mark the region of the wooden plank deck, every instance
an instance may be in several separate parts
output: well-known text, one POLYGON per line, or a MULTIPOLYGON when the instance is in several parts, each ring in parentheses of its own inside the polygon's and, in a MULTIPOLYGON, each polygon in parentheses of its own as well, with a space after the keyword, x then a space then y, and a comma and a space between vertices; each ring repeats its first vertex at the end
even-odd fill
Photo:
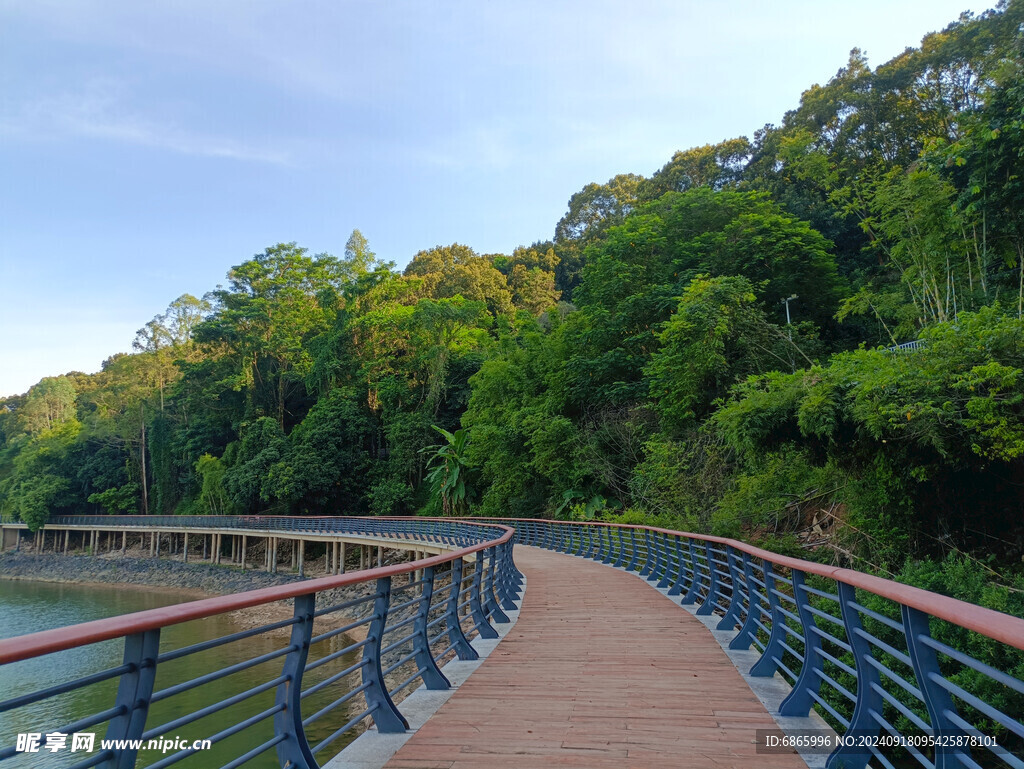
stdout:
POLYGON ((706 768, 711 769, 807 769, 800 756, 755 754, 755 728, 778 728, 704 625, 635 576, 592 561, 517 545, 515 561, 529 579, 518 622, 490 656, 385 766, 395 769, 544 769, 548 767, 584 767, 588 769, 706 768))

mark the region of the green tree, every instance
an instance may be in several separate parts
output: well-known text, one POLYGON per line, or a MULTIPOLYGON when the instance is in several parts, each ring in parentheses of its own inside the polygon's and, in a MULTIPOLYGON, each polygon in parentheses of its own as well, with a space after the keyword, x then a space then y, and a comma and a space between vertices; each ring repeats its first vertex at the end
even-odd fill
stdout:
POLYGON ((582 269, 585 263, 585 250, 587 245, 601 239, 610 227, 622 224, 638 203, 640 187, 645 178, 635 174, 619 174, 602 185, 590 183, 570 198, 567 212, 556 225, 554 237, 554 246, 559 262, 555 269, 556 277, 556 287, 568 296, 579 283, 582 269))
POLYGON ((732 447, 752 460, 798 443, 817 467, 830 464, 848 475, 833 501, 847 506, 860 546, 891 563, 911 554, 934 553, 945 542, 971 548, 1014 527, 1011 511, 1024 502, 1020 488, 1010 481, 1024 471, 1024 323, 995 306, 960 315, 957 323, 940 324, 922 331, 923 347, 909 354, 863 349, 833 356, 829 364, 790 374, 768 373, 736 386, 734 398, 712 416, 712 425, 732 447))
POLYGON ((470 248, 456 243, 449 246, 439 246, 416 254, 404 272, 405 277, 420 279, 420 286, 416 296, 431 299, 451 299, 459 297, 476 302, 483 302, 492 316, 512 315, 514 311, 511 293, 508 288, 505 277, 494 265, 493 259, 480 256, 470 248))
POLYGON ((102 492, 93 493, 88 498, 88 502, 100 505, 108 515, 128 514, 133 512, 138 508, 139 486, 134 483, 128 483, 120 487, 111 487, 102 492))
POLYGON ((76 393, 73 383, 65 377, 46 377, 30 388, 23 406, 18 411, 20 426, 26 432, 35 434, 52 429, 75 417, 76 393))
POLYGON ((287 450, 286 439, 277 421, 269 417, 261 417, 243 428, 241 440, 224 475, 223 483, 234 508, 241 512, 248 514, 259 512, 271 499, 274 494, 274 482, 271 475, 272 468, 281 461, 287 450))
POLYGON ((432 487, 435 499, 440 502, 443 516, 461 516, 467 512, 473 492, 467 481, 468 467, 465 454, 469 439, 468 434, 463 428, 452 433, 434 425, 435 430, 445 438, 446 443, 424 448, 423 452, 431 454, 428 465, 432 467, 426 478, 432 487))
POLYGON ((6 475, 0 482, 0 510, 26 523, 31 531, 36 531, 43 527, 53 512, 58 512, 73 502, 67 462, 68 457, 82 429, 82 425, 74 418, 69 418, 52 428, 43 430, 31 436, 22 438, 18 444, 6 475))
MULTIPOLYGON (((1024 317, 1024 176, 1021 172, 1021 147, 1024 142, 1024 90, 1021 86, 1024 64, 1018 56, 1004 62, 994 75, 996 85, 986 96, 984 108, 959 120, 960 131, 955 141, 937 144, 932 157, 943 165, 959 189, 958 210, 949 215, 962 217, 970 226, 964 237, 977 267, 976 271, 968 271, 968 278, 975 274, 986 299, 1004 286, 1016 291, 1018 316, 1024 317)), ((1022 5, 1016 2, 1007 11, 1022 14, 1022 5)))
POLYGON ((581 285, 573 296, 582 313, 580 343, 567 365, 575 393, 584 401, 624 405, 647 396, 642 370, 659 347, 658 330, 670 317, 689 282, 697 275, 740 276, 758 284, 764 313, 783 321, 786 316, 779 300, 797 293, 804 298, 803 317, 824 325, 827 332, 843 289, 827 241, 809 226, 782 211, 762 194, 700 187, 684 193, 669 193, 637 210, 620 226, 611 228, 605 240, 590 247, 581 285))
POLYGON ((677 309, 658 335, 659 347, 644 370, 655 407, 666 422, 676 428, 707 415, 713 401, 725 395, 728 387, 747 376, 786 363, 784 346, 785 338, 776 327, 772 326, 758 307, 751 282, 742 277, 710 278, 698 275, 685 289, 677 309))
POLYGON ((216 308, 213 314, 196 329, 197 339, 215 349, 218 344, 228 349, 237 371, 229 383, 233 388, 246 390, 251 415, 270 414, 284 431, 287 417, 301 416, 292 412, 293 399, 306 394, 305 381, 314 361, 307 344, 312 338, 329 330, 333 300, 341 286, 344 269, 336 258, 324 255, 309 258, 305 249, 290 243, 270 247, 250 260, 232 268, 228 275, 231 289, 213 292, 216 308))
POLYGON ((515 264, 508 278, 508 284, 512 292, 512 300, 514 305, 536 316, 556 305, 561 295, 560 291, 555 288, 554 274, 535 267, 529 270, 521 264, 515 264))
POLYGON ((263 490, 267 497, 285 502, 291 510, 309 514, 330 514, 343 515, 361 512, 364 506, 363 499, 368 490, 369 455, 371 424, 366 407, 354 390, 338 388, 321 398, 288 437, 288 446, 280 461, 270 467, 263 490))
POLYGON ((570 198, 567 212, 557 224, 555 232, 555 241, 590 241, 607 231, 609 227, 621 224, 633 209, 638 199, 638 193, 644 177, 633 174, 619 174, 602 185, 590 183, 570 198))
POLYGON ((736 185, 742 177, 742 173, 751 155, 751 144, 745 136, 712 145, 708 145, 683 151, 677 151, 665 166, 640 185, 639 194, 641 199, 647 201, 657 199, 669 191, 681 192, 704 186, 717 190, 736 185))
POLYGON ((505 336, 471 380, 472 390, 467 409, 462 417, 462 425, 473 432, 473 440, 467 447, 467 459, 479 472, 484 487, 480 505, 482 514, 504 516, 534 516, 565 491, 592 485, 582 453, 582 435, 574 419, 576 415, 568 405, 564 365, 568 351, 564 327, 555 314, 553 328, 545 334, 536 323, 526 326, 514 336, 505 336))
POLYGON ((345 263, 356 277, 373 271, 378 265, 376 254, 370 250, 368 240, 358 229, 354 229, 346 243, 345 250, 345 263))
POLYGON ((203 454, 195 464, 196 472, 200 479, 200 488, 199 503, 204 512, 213 515, 223 515, 231 512, 231 503, 225 487, 225 478, 227 469, 220 459, 209 454, 203 454))
POLYGON ((891 170, 869 192, 867 198, 870 214, 862 224, 871 233, 874 244, 888 257, 907 292, 921 326, 954 319, 958 309, 970 309, 978 299, 983 299, 985 276, 983 272, 976 272, 968 242, 963 239, 967 225, 955 206, 955 190, 926 166, 905 173, 900 169, 891 170))
POLYGON ((784 321, 786 316, 781 304, 784 299, 795 295, 803 300, 794 309, 799 308, 801 318, 811 320, 820 327, 829 326, 843 292, 843 286, 838 274, 830 243, 808 224, 778 210, 773 206, 755 204, 752 212, 740 214, 719 231, 705 234, 684 245, 679 251, 686 254, 685 260, 716 276, 742 276, 760 287, 758 292, 762 308, 780 321, 784 321))
POLYGON ((486 332, 482 330, 490 323, 486 308, 482 302, 465 300, 460 296, 450 299, 433 300, 427 299, 420 300, 415 306, 412 319, 420 332, 422 343, 418 348, 426 375, 425 401, 428 412, 436 414, 448 391, 450 366, 453 360, 482 345, 486 339, 486 332))

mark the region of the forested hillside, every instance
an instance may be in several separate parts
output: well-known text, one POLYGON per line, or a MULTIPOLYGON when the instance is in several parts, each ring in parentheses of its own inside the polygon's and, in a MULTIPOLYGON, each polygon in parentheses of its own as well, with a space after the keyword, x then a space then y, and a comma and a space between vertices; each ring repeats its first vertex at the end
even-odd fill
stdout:
POLYGON ((460 514, 613 518, 740 536, 813 557, 878 570, 1020 612, 1020 589, 1024 533, 1024 2, 1015 0, 979 17, 965 16, 874 70, 858 50, 827 84, 811 86, 779 123, 717 144, 680 151, 649 177, 627 172, 574 194, 551 239, 501 254, 480 254, 460 243, 423 250, 400 272, 379 260, 357 230, 339 258, 280 243, 230 269, 226 286, 201 297, 181 296, 137 333, 134 354, 112 356, 97 375, 71 373, 42 380, 25 394, 0 400, 0 507, 36 528, 54 514, 460 514))

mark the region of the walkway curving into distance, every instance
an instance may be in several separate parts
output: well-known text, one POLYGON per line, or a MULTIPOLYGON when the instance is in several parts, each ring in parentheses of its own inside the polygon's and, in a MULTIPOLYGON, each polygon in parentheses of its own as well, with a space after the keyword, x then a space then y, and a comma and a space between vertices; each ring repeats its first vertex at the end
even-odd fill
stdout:
POLYGON ((491 655, 386 765, 392 769, 538 769, 549 767, 580 767, 586 769, 731 769, 807 769, 800 756, 756 754, 755 730, 778 728, 705 625, 636 576, 596 562, 526 546, 516 546, 514 559, 529 581, 517 623, 491 655))

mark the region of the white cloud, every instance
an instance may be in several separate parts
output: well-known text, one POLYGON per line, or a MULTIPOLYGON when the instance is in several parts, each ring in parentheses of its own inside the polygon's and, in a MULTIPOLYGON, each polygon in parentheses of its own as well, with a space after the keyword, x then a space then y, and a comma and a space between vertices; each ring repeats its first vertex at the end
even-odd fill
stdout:
POLYGON ((237 140, 204 134, 187 129, 170 119, 158 120, 137 113, 127 106, 130 100, 126 84, 109 79, 91 80, 79 92, 67 92, 25 103, 12 114, 0 116, 0 135, 25 140, 58 140, 70 137, 85 137, 165 150, 179 154, 285 165, 290 164, 290 155, 284 151, 251 146, 237 140))

